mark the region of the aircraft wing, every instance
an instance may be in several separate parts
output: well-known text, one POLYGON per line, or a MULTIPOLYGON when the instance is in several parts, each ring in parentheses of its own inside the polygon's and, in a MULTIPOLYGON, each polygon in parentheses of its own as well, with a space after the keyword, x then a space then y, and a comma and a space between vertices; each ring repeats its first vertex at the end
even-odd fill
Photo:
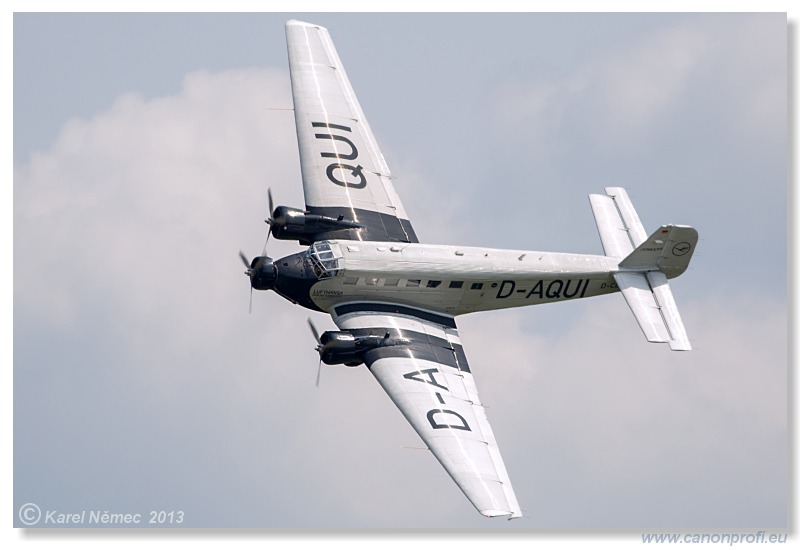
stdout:
POLYGON ((418 242, 402 204, 394 189, 389 169, 355 95, 327 30, 320 26, 293 20, 285 23, 293 98, 306 207, 309 213, 355 221, 363 226, 359 229, 339 229, 318 235, 316 239, 337 239, 410 242, 418 242))
POLYGON ((405 342, 401 345, 379 347, 366 352, 364 361, 377 380, 455 482, 481 514, 491 517, 498 516, 521 517, 521 512, 493 433, 480 400, 453 318, 406 307, 380 304, 346 304, 334 307, 331 313, 337 326, 356 335, 387 335, 405 342))

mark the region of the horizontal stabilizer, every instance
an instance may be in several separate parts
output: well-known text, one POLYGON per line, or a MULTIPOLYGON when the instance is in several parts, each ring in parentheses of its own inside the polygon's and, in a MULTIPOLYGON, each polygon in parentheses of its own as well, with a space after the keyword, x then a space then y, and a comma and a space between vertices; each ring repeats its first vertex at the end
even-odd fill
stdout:
POLYGON ((606 256, 621 258, 628 256, 633 250, 645 241, 647 235, 627 193, 624 188, 616 187, 605 188, 606 195, 593 194, 589 196, 590 202, 606 256))
POLYGON ((659 272, 617 272, 614 277, 626 301, 648 341, 669 343, 671 349, 677 351, 686 351, 691 350, 691 345, 668 283, 666 276, 659 272))
POLYGON ((612 275, 648 341, 669 343, 671 350, 692 350, 687 335, 667 280, 682 274, 687 268, 698 240, 698 233, 693 227, 676 225, 663 225, 648 237, 626 191, 619 187, 607 187, 604 195, 594 194, 589 196, 605 255, 619 260, 619 271, 612 275))

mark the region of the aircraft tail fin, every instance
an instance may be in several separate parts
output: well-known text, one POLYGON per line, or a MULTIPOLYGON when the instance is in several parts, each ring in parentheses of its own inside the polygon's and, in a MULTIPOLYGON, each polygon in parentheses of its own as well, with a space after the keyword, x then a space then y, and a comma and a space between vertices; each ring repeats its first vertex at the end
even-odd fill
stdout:
POLYGON ((613 276, 648 341, 669 343, 671 349, 678 351, 691 350, 691 345, 667 279, 678 276, 686 270, 698 239, 697 231, 689 226, 663 225, 648 237, 625 189, 617 187, 605 188, 606 195, 589 195, 590 201, 606 256, 619 259, 619 270, 613 276))

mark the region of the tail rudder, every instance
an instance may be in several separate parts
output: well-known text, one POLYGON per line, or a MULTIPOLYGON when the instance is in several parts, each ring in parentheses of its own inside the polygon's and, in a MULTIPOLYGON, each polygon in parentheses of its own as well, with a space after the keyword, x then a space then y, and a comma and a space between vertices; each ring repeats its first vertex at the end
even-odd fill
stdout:
POLYGON ((669 278, 677 277, 686 270, 693 254, 698 238, 698 233, 692 226, 663 225, 657 230, 619 263, 620 269, 639 271, 661 271, 669 278))

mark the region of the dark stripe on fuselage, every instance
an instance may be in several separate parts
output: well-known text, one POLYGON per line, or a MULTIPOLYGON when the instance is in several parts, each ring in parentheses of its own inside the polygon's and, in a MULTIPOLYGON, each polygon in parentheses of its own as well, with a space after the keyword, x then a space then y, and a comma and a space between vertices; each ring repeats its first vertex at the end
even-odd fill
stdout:
POLYGON ((334 311, 338 317, 350 313, 377 313, 400 314, 418 318, 422 320, 439 324, 443 326, 455 329, 456 327, 455 318, 421 310, 414 308, 400 305, 377 303, 364 302, 346 304, 334 307, 334 311))
POLYGON ((390 338, 397 338, 409 341, 409 344, 393 346, 378 347, 369 351, 364 354, 364 361, 368 368, 378 359, 391 357, 424 360, 433 362, 465 372, 471 372, 463 348, 460 344, 452 344, 445 339, 418 332, 388 328, 375 327, 367 329, 353 329, 349 330, 354 336, 384 335, 388 333, 390 338))
POLYGON ((333 218, 343 217, 343 219, 354 221, 365 227, 358 229, 340 229, 314 234, 314 241, 339 239, 346 240, 356 240, 417 243, 419 242, 410 222, 392 215, 363 209, 343 207, 327 207, 305 206, 308 212, 333 218))

